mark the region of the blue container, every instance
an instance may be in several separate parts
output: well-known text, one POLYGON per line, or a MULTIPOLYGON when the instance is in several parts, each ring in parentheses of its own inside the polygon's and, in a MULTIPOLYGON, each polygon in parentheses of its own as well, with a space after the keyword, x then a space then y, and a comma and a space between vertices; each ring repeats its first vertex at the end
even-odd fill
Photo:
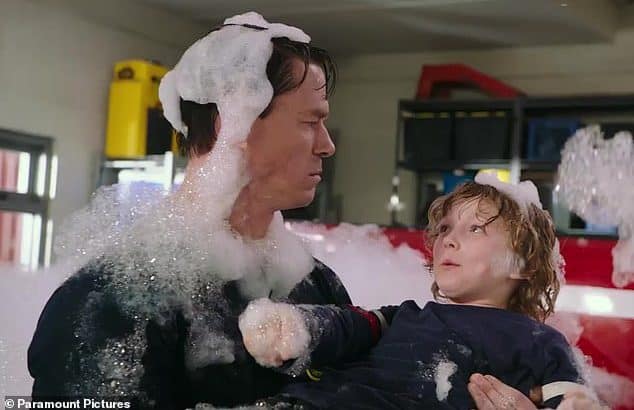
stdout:
POLYGON ((452 172, 443 172, 443 194, 447 194, 451 192, 459 185, 465 182, 474 180, 476 172, 472 171, 463 173, 465 175, 456 175, 452 172))
POLYGON ((559 162, 561 158, 561 150, 568 138, 572 136, 578 128, 583 127, 583 123, 577 119, 556 118, 554 119, 533 119, 528 122, 528 128, 526 150, 526 158, 530 160, 559 162))

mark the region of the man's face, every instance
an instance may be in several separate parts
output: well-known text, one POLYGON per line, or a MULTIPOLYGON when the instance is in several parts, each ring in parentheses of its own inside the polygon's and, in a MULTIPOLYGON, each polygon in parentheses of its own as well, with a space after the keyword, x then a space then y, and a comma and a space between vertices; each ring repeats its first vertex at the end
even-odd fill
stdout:
MULTIPOLYGON (((314 64, 309 64, 305 80, 298 88, 274 98, 270 112, 265 118, 259 118, 254 122, 247 140, 247 165, 251 178, 251 187, 262 200, 273 210, 291 209, 308 205, 313 200, 317 183, 321 182, 322 158, 333 156, 335 148, 325 125, 329 112, 329 105, 326 98, 324 73, 320 67, 314 64)), ((305 66, 297 59, 294 63, 294 78, 301 78, 305 66)))
POLYGON ((438 228, 440 233, 433 246, 433 270, 436 282, 442 294, 457 303, 496 305, 505 304, 507 298, 516 285, 516 280, 509 277, 512 273, 516 273, 517 264, 509 243, 509 234, 501 217, 486 225, 487 220, 496 215, 498 210, 488 201, 473 200, 453 205, 448 214, 439 221, 438 228))

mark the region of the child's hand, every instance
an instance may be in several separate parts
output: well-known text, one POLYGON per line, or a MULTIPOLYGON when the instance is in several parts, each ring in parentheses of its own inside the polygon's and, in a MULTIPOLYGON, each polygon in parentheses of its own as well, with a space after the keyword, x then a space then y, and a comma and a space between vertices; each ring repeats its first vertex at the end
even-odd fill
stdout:
POLYGON ((246 349, 260 365, 267 367, 280 367, 284 361, 297 358, 307 352, 311 338, 304 318, 299 310, 293 305, 282 303, 275 303, 267 299, 260 299, 251 302, 239 318, 239 328, 242 334, 244 344, 246 349))

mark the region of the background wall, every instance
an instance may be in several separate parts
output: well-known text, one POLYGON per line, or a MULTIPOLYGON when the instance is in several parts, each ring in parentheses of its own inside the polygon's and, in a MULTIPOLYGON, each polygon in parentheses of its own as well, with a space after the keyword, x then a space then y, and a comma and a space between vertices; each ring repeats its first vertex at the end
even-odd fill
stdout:
POLYGON ((106 7, 95 1, 49 1, 1 0, 0 6, 0 127, 54 138, 54 150, 59 158, 57 194, 51 205, 51 216, 56 224, 71 212, 85 205, 95 187, 99 159, 103 150, 107 113, 108 91, 114 62, 124 59, 139 58, 156 60, 168 65, 174 64, 186 45, 201 32, 200 26, 148 8, 132 6, 120 1, 108 1, 106 7))

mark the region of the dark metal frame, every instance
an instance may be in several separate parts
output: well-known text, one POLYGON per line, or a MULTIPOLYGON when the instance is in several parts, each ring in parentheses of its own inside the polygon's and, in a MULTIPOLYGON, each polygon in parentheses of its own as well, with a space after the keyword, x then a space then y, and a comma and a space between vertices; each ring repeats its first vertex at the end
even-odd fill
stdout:
MULTIPOLYGON (((630 113, 634 115, 634 94, 625 95, 605 95, 562 97, 521 97, 514 99, 452 100, 400 100, 398 104, 396 145, 395 150, 395 175, 398 176, 399 169, 406 169, 416 173, 416 211, 420 210, 421 173, 429 172, 446 171, 458 169, 478 169, 498 166, 510 169, 512 179, 518 180, 522 170, 529 170, 555 172, 558 164, 554 162, 536 161, 522 158, 521 152, 524 139, 524 124, 527 118, 541 118, 551 116, 570 116, 586 114, 607 114, 630 113), (448 112, 452 116, 459 111, 509 111, 512 115, 512 131, 510 137, 510 159, 501 159, 491 158, 472 161, 446 161, 422 164, 413 167, 402 160, 403 156, 404 118, 412 113, 423 112, 448 112)), ((396 212, 391 212, 391 225, 398 225, 396 212)), ((392 193, 398 193, 398 186, 393 186, 392 193)))
POLYGON ((48 232, 49 209, 50 199, 49 195, 51 183, 51 169, 53 154, 53 139, 49 137, 39 136, 28 134, 22 132, 4 129, 0 129, 0 148, 28 153, 31 155, 29 179, 27 193, 19 193, 0 190, 0 210, 5 211, 38 214, 41 218, 41 225, 38 261, 40 266, 44 266, 46 249, 46 240, 48 232), (39 196, 36 191, 38 172, 45 172, 43 196, 39 196), (41 154, 45 155, 47 159, 45 170, 38 170, 38 159, 41 154))

